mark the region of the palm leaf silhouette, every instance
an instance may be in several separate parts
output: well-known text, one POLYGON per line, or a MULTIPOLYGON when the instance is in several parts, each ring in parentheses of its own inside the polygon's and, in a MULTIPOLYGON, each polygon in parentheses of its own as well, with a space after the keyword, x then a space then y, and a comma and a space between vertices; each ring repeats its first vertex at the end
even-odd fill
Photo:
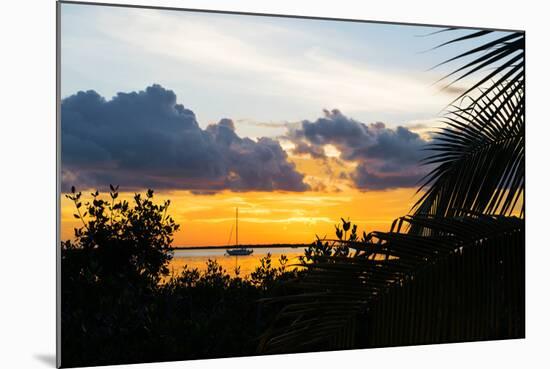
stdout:
POLYGON ((476 214, 460 217, 441 217, 430 215, 417 215, 402 217, 395 223, 390 232, 372 232, 368 242, 345 242, 356 253, 351 257, 316 257, 315 262, 307 265, 308 272, 303 279, 295 282, 295 287, 305 293, 261 301, 265 304, 282 304, 283 308, 270 328, 261 339, 260 351, 266 353, 296 352, 317 349, 345 349, 357 347, 370 347, 514 337, 524 335, 522 278, 524 265, 523 252, 524 222, 521 218, 476 214), (424 236, 401 232, 407 226, 420 226, 435 230, 434 235, 424 236))
MULTIPOLYGON (((473 76, 478 72, 485 72, 479 79, 452 103, 443 119, 447 126, 436 133, 432 144, 425 148, 431 153, 423 162, 434 167, 424 179, 418 191, 426 190, 413 208, 418 213, 445 215, 459 215, 466 210, 488 213, 511 214, 518 206, 523 216, 524 174, 524 114, 525 110, 524 87, 524 33, 512 32, 447 60, 440 65, 468 57, 477 56, 472 60, 441 79, 446 80, 452 76, 457 76, 447 87, 466 77, 473 76)), ((467 39, 483 37, 493 33, 489 31, 478 31, 442 44, 441 47, 467 39)))

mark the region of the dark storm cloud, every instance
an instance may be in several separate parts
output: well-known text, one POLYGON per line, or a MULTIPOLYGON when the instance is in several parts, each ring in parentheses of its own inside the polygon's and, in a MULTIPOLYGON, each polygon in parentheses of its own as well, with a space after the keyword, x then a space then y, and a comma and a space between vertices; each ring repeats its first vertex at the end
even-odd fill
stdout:
POLYGON ((375 172, 370 172, 365 164, 360 164, 352 174, 351 177, 358 188, 374 190, 380 190, 405 187, 412 187, 416 186, 419 179, 419 174, 398 174, 380 175, 375 172))
POLYGON ((112 100, 106 100, 94 91, 80 92, 63 100, 61 108, 62 128, 62 184, 64 190, 73 185, 82 188, 104 188, 111 183, 127 188, 188 189, 200 192, 227 189, 239 191, 257 190, 262 191, 276 190, 303 191, 308 189, 302 174, 298 173, 277 141, 264 137, 256 141, 239 137, 235 132, 234 122, 229 119, 222 119, 219 123, 208 126, 206 130, 200 128, 193 112, 177 102, 175 93, 156 84, 138 92, 118 93, 112 100))
POLYGON ((295 147, 292 149, 292 153, 300 155, 303 154, 307 154, 314 158, 321 159, 326 159, 326 155, 323 148, 317 145, 310 145, 302 141, 297 141, 295 143, 295 147))
POLYGON ((307 121, 302 122, 301 127, 289 131, 288 137, 295 145, 294 152, 307 154, 316 157, 313 153, 324 152, 323 147, 330 144, 337 148, 340 153, 340 159, 357 163, 356 171, 350 175, 356 187, 363 189, 384 189, 414 186, 421 177, 426 173, 426 169, 421 167, 417 164, 423 157, 424 153, 422 149, 428 142, 405 127, 400 126, 394 129, 386 127, 384 123, 379 122, 368 125, 348 117, 337 110, 328 111, 324 110, 325 116, 313 122, 307 121))

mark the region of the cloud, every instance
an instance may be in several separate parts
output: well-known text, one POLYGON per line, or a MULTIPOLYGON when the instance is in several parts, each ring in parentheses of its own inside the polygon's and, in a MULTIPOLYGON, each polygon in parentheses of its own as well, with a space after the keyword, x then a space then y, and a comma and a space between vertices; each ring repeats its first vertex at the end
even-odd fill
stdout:
POLYGON ((104 188, 109 184, 117 184, 124 188, 186 189, 200 192, 215 191, 226 189, 237 191, 268 191, 272 190, 295 191, 304 191, 309 188, 303 181, 304 177, 287 158, 287 154, 275 140, 265 137, 254 140, 239 137, 235 132, 235 125, 231 119, 223 119, 203 130, 199 127, 194 113, 177 102, 175 93, 158 85, 152 85, 143 91, 117 94, 113 99, 107 100, 94 91, 81 92, 63 99, 61 109, 62 143, 62 186, 64 190, 73 185, 79 188, 104 188))
POLYGON ((300 155, 304 154, 309 155, 313 158, 320 159, 326 159, 326 155, 324 150, 322 146, 316 145, 310 145, 302 141, 297 141, 294 148, 292 149, 292 153, 295 154, 300 155))
POLYGON ((349 176, 356 187, 362 189, 380 190, 394 188, 415 186, 420 178, 426 174, 426 168, 420 166, 419 162, 423 157, 424 153, 422 148, 429 142, 418 134, 405 127, 389 128, 382 122, 372 123, 368 125, 343 115, 339 110, 324 111, 325 116, 313 122, 307 120, 302 122, 301 127, 289 130, 288 137, 295 145, 294 153, 310 154, 313 158, 320 158, 326 145, 331 145, 339 151, 339 159, 357 164, 354 170, 349 176))
POLYGON ((299 122, 265 122, 257 121, 249 119, 240 119, 236 121, 238 122, 236 123, 240 123, 253 126, 267 128, 283 128, 297 126, 299 125, 299 122))
POLYGON ((366 165, 364 164, 359 165, 356 170, 351 176, 357 187, 364 189, 377 190, 383 190, 392 188, 409 187, 414 187, 417 183, 419 179, 419 174, 398 174, 380 175, 375 172, 370 172, 366 165))
POLYGON ((460 95, 467 91, 470 88, 465 86, 448 85, 441 90, 444 92, 451 95, 460 95))

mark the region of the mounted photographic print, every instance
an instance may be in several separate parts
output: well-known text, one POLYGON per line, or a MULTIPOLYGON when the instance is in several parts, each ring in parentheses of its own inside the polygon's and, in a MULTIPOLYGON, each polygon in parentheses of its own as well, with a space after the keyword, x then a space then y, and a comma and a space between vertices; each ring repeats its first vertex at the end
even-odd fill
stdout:
POLYGON ((58 2, 58 131, 59 135, 58 366, 71 367, 154 362, 521 338, 525 335, 525 266, 524 207, 525 162, 524 31, 514 31, 165 8, 89 4, 58 2))

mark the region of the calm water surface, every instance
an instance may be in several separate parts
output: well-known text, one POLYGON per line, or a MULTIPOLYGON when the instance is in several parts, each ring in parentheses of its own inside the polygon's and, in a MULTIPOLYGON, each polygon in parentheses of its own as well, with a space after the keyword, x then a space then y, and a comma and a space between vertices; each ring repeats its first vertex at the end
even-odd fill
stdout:
POLYGON ((279 257, 284 254, 288 259, 287 266, 298 263, 298 256, 303 255, 304 247, 297 248, 254 248, 253 254, 248 256, 229 256, 225 255, 225 249, 206 249, 174 250, 174 256, 169 265, 170 272, 175 275, 180 274, 186 264, 189 268, 197 268, 202 271, 206 268, 206 263, 208 259, 215 260, 231 275, 235 275, 235 267, 239 265, 241 276, 249 275, 256 267, 260 265, 260 259, 270 253, 272 256, 272 267, 280 267, 279 257))

